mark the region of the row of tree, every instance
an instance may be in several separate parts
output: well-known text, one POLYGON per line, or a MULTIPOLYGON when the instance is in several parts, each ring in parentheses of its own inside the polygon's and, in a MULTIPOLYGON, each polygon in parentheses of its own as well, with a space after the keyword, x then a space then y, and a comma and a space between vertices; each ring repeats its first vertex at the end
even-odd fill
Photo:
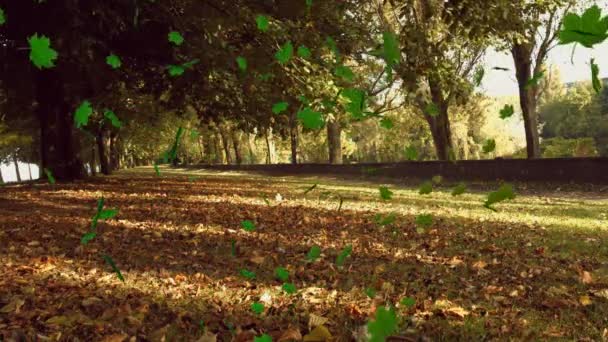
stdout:
MULTIPOLYGON (((150 0, 32 1, 0 0, 3 20, 0 29, 0 90, 0 112, 9 128, 18 138, 9 145, 21 160, 36 162, 62 180, 84 177, 83 161, 98 161, 104 174, 119 167, 152 162, 168 147, 179 126, 187 129, 183 138, 198 142, 201 159, 211 155, 217 159, 222 148, 227 162, 243 163, 243 141, 252 152, 251 136, 263 136, 267 149, 266 162, 274 162, 272 151, 276 135, 289 142, 293 164, 302 159, 298 152, 305 137, 325 127, 329 163, 343 163, 342 133, 345 127, 367 120, 376 120, 387 130, 395 125, 395 114, 414 111, 428 126, 436 159, 445 160, 462 156, 454 144, 453 119, 462 108, 472 107, 475 91, 487 71, 479 66, 484 52, 491 46, 510 51, 514 59, 521 109, 526 131, 527 157, 540 157, 538 115, 539 90, 548 51, 555 45, 563 14, 573 9, 575 0, 487 0, 483 6, 473 0, 354 0, 326 1, 304 0, 193 0, 159 1, 150 0)), ((500 66, 493 67, 496 72, 513 72, 500 66)))

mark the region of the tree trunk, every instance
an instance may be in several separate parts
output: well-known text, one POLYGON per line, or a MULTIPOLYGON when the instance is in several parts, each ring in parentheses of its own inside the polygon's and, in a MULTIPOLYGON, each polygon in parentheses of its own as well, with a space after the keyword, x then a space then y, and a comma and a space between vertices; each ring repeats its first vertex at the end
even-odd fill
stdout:
POLYGON ((276 151, 273 139, 273 132, 272 127, 269 127, 265 132, 265 136, 267 151, 266 160, 266 164, 272 164, 274 163, 276 159, 275 157, 276 151))
POLYGON ((227 133, 224 128, 218 125, 218 129, 221 137, 223 149, 225 154, 226 164, 230 165, 231 163, 232 165, 232 160, 230 152, 230 146, 229 137, 227 133))
POLYGON ((252 164, 256 164, 257 162, 256 151, 255 140, 256 134, 248 133, 247 134, 248 151, 249 155, 249 163, 252 164))
POLYGON ((120 160, 118 144, 117 138, 118 138, 116 133, 112 132, 110 134, 109 141, 110 147, 109 145, 110 163, 109 162, 111 171, 115 171, 119 169, 120 167, 120 160))
MULTIPOLYGON (((438 108, 439 113, 436 116, 432 116, 424 112, 424 116, 430 128, 437 157, 438 160, 446 161, 450 159, 450 152, 453 152, 453 145, 449 118, 448 113, 448 104, 443 95, 442 90, 438 82, 434 78, 429 78, 429 86, 433 102, 438 108)), ((426 104, 421 109, 425 112, 426 110, 426 104)))
POLYGON ((28 162, 27 164, 28 168, 29 180, 33 180, 31 169, 31 163, 28 162))
POLYGON ((15 171, 17 179, 17 182, 22 182, 22 180, 19 169, 18 164, 18 160, 16 154, 13 154, 13 162, 15 166, 15 171))
POLYGON ((342 129, 337 119, 335 120, 331 120, 327 122, 327 132, 329 155, 329 164, 342 164, 343 160, 342 159, 341 136, 342 129))
POLYGON ((214 162, 217 164, 224 164, 224 161, 225 155, 222 151, 221 144, 221 139, 220 135, 216 130, 213 134, 214 157, 214 162))
POLYGON ((297 121, 295 115, 296 114, 293 114, 290 119, 290 131, 291 153, 291 164, 298 164, 297 159, 298 139, 298 128, 297 121))
MULTIPOLYGON (((0 184, 4 184, 5 183, 3 177, 1 169, 1 167, 0 168, 0 184)), ((1 166, 1 162, 0 165, 1 166)))
POLYGON ((242 132, 236 130, 232 130, 232 139, 235 156, 236 164, 241 166, 242 162, 242 156, 240 144, 240 139, 242 135, 242 132))
POLYGON ((109 157, 109 139, 106 139, 103 130, 100 130, 98 133, 96 138, 98 155, 99 155, 100 170, 102 174, 107 175, 111 174, 111 167, 109 157))
POLYGON ((96 170, 97 166, 96 157, 97 153, 96 152, 96 142, 94 142, 91 148, 91 159, 90 163, 91 167, 91 174, 92 176, 96 176, 97 171, 96 170))
MULTIPOLYGON (((526 44, 515 44, 512 49, 512 53, 514 61, 519 91, 520 102, 524 124, 526 139, 527 158, 540 158, 540 144, 538 124, 537 105, 537 101, 538 87, 533 85, 529 87, 527 86, 529 81, 533 76, 532 71, 532 59, 531 61, 532 50, 531 46, 526 44)), ((540 67, 538 64, 535 69, 540 72, 540 67)))
POLYGON ((77 137, 74 133, 72 116, 73 108, 65 102, 64 87, 62 80, 58 72, 54 70, 37 71, 36 80, 36 97, 37 103, 36 114, 39 122, 40 134, 41 170, 49 169, 57 180, 71 180, 85 178, 85 173, 80 158, 77 137))

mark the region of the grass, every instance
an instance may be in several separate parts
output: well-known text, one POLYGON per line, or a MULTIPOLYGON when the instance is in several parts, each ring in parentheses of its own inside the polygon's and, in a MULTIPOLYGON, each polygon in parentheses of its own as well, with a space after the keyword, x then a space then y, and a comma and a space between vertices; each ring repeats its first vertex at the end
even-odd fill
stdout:
POLYGON ((557 191, 516 183, 517 199, 497 205, 497 214, 482 207, 487 192, 499 184, 471 184, 471 191, 457 198, 450 195, 451 185, 439 186, 430 195, 418 195, 418 180, 400 185, 386 179, 339 179, 327 177, 274 177, 244 173, 162 169, 162 178, 155 177, 152 168, 141 168, 76 184, 6 186, 0 196, 0 247, 0 274, 0 310, 0 336, 43 336, 55 341, 68 337, 93 340, 113 335, 161 340, 193 340, 201 337, 200 321, 222 341, 269 333, 276 341, 287 328, 294 327, 306 335, 311 314, 328 318, 326 325, 337 340, 350 340, 370 318, 378 305, 396 304, 405 296, 417 299, 414 308, 399 308, 402 336, 428 337, 433 340, 488 340, 601 339, 608 324, 608 299, 601 295, 608 287, 607 202, 597 189, 568 186, 557 191), (118 219, 100 223, 100 237, 84 248, 78 243, 94 212, 96 198, 104 195, 107 208, 119 208, 118 219), (299 292, 286 296, 274 274, 275 267, 286 267, 299 292), (111 254, 127 280, 123 285, 98 256, 101 252, 111 254), (432 214, 435 222, 423 233, 416 232, 415 216, 422 213, 432 214), (397 222, 383 228, 374 223, 374 214, 397 213, 397 222), (336 255, 349 243, 354 250, 342 269, 334 266, 336 255), (319 261, 310 264, 304 258, 312 245, 319 245, 323 252, 319 261), (266 311, 259 317, 250 311, 252 302, 266 300, 266 311), (382 184, 395 193, 391 201, 380 200, 378 188, 382 184), (239 228, 242 219, 256 222, 256 231, 249 233, 239 228), (238 275, 241 268, 256 271, 256 280, 247 280, 238 275), (375 288, 376 298, 367 297, 365 288, 375 288), (581 272, 588 272, 593 281, 582 282, 581 272), (317 182, 319 187, 305 195, 303 191, 317 182), (232 256, 231 241, 236 241, 236 256, 232 256), (345 200, 338 213, 339 197, 345 200), (12 308, 23 300, 18 310, 12 308))

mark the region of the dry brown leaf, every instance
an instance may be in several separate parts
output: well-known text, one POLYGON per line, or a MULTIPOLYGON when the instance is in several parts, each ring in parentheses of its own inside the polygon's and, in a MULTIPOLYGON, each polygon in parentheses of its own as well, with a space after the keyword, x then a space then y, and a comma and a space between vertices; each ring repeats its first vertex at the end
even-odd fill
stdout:
POLYGON ((217 340, 217 335, 212 333, 208 331, 207 331, 195 342, 216 342, 217 340))
POLYGON ((594 296, 599 297, 606 299, 608 299, 608 289, 604 289, 600 290, 593 290, 591 291, 594 296))
POLYGON ((471 266, 475 269, 480 270, 485 269, 485 268, 487 265, 486 261, 480 260, 476 262, 471 266))
POLYGON ((14 297, 10 302, 0 309, 0 312, 3 313, 19 312, 20 308, 24 305, 25 301, 22 299, 18 297, 14 297))
POLYGON ((128 337, 128 335, 124 334, 113 334, 108 336, 107 336, 102 339, 101 342, 121 342, 125 341, 128 337))
POLYGON ((320 325, 315 328, 308 334, 304 336, 303 341, 306 342, 321 342, 330 341, 332 338, 332 336, 328 329, 324 326, 320 325))
POLYGON ((278 340, 279 342, 288 341, 301 341, 303 338, 301 334, 299 329, 297 328, 292 327, 285 331, 278 340))
POLYGON ((593 281, 593 279, 590 272, 586 271, 582 271, 581 273, 580 271, 580 279, 583 284, 591 284, 593 281))

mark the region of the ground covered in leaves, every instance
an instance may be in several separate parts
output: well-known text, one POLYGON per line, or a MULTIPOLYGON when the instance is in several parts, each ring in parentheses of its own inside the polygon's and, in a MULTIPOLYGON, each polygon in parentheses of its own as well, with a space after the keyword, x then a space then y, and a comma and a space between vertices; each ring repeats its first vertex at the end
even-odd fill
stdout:
POLYGON ((437 185, 429 195, 419 195, 417 187, 328 178, 278 177, 244 174, 161 170, 163 176, 157 177, 152 169, 136 169, 113 176, 68 184, 32 184, 0 188, 0 340, 161 341, 249 341, 265 333, 277 341, 366 340, 366 324, 375 317, 376 308, 393 305, 398 318, 398 330, 392 340, 526 340, 551 339, 600 340, 608 336, 608 202, 602 189, 547 189, 536 193, 522 184, 515 185, 517 199, 496 205, 497 213, 482 207, 488 190, 499 184, 488 184, 453 198, 447 185, 437 185), (97 200, 103 195, 106 207, 119 209, 116 218, 98 221, 98 235, 85 246, 80 242, 97 210, 97 200), (101 255, 110 255, 126 281, 121 282, 101 255), (394 192, 391 200, 383 200, 378 189, 382 185, 394 192), (433 218, 423 230, 416 219, 422 213, 433 218), (314 245, 321 249, 317 259, 309 252, 314 245), (352 245, 350 256, 343 250, 352 245))

